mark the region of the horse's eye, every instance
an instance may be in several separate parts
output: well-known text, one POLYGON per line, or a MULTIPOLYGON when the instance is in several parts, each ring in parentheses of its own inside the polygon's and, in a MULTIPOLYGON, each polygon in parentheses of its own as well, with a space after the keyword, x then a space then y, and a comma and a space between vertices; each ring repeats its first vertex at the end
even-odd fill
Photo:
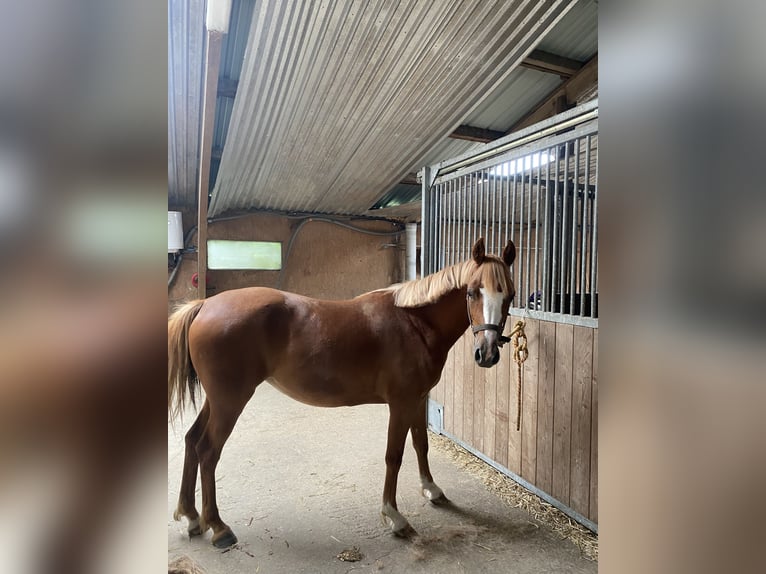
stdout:
POLYGON ((474 299, 476 295, 476 293, 475 289, 471 288, 470 287, 467 291, 467 294, 470 299, 474 299))

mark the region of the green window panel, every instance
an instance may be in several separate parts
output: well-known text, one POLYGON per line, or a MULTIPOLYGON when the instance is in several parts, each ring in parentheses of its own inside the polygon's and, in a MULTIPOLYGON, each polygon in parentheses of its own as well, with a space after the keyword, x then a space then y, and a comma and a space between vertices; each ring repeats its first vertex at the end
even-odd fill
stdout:
POLYGON ((241 270, 245 269, 256 270, 281 270, 281 242, 208 240, 208 268, 215 270, 234 269, 241 270))

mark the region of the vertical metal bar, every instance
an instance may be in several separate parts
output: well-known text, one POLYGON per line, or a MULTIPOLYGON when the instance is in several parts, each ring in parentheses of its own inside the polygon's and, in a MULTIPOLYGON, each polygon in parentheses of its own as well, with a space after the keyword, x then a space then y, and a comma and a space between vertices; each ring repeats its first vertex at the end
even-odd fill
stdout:
POLYGON ((482 207, 485 215, 484 224, 484 237, 487 244, 487 253, 492 253, 492 243, 490 242, 489 231, 489 177, 486 169, 481 172, 481 183, 483 199, 482 207))
POLYGON ((564 304, 565 300, 566 270, 566 262, 567 228, 568 182, 569 152, 569 141, 565 144, 564 175, 563 173, 562 192, 563 197, 562 204, 562 220, 560 241, 561 245, 560 254, 560 276, 559 280, 560 296, 560 313, 564 313, 565 306, 564 304))
POLYGON ((491 209, 491 219, 492 223, 491 236, 491 252, 497 255, 496 237, 497 233, 496 232, 496 210, 497 204, 496 191, 496 175, 493 170, 488 170, 488 176, 492 178, 488 184, 491 191, 490 193, 492 202, 491 209))
POLYGON ((535 212, 535 244, 534 261, 534 309, 538 308, 541 293, 540 286, 539 263, 540 243, 540 216, 541 212, 540 207, 541 183, 542 169, 541 163, 543 155, 542 150, 538 154, 538 165, 536 191, 535 212))
POLYGON ((453 254, 451 264, 454 265, 458 260, 457 252, 459 243, 458 242, 459 220, 459 181, 453 178, 453 204, 454 216, 453 239, 453 254))
POLYGON ((456 211, 457 205, 457 201, 455 197, 455 191, 456 187, 454 179, 450 179, 450 211, 451 215, 450 220, 449 258, 447 261, 447 265, 455 265, 455 233, 457 230, 457 216, 456 211))
POLYGON ((505 245, 504 234, 506 227, 505 211, 504 206, 505 202, 504 187, 505 178, 502 174, 502 164, 497 166, 495 177, 496 181, 497 205, 497 231, 498 253, 502 256, 502 251, 505 245))
POLYGON ((438 227, 439 223, 438 218, 438 203, 439 199, 438 186, 434 186, 432 189, 432 198, 431 202, 432 214, 432 218, 430 259, 431 263, 429 267, 429 273, 434 273, 437 269, 437 261, 436 257, 437 249, 438 227))
POLYGON ((497 208, 497 230, 498 252, 502 257, 502 251, 505 245, 503 233, 505 229, 504 208, 504 201, 505 199, 503 189, 504 179, 502 175, 502 166, 498 166, 497 171, 495 175, 497 199, 498 203, 497 208))
POLYGON ((571 241, 570 266, 571 271, 569 284, 570 292, 570 314, 575 315, 575 305, 577 265, 577 250, 578 244, 577 240, 579 195, 578 191, 579 183, 580 138, 574 140, 573 190, 572 203, 572 218, 571 241))
POLYGON ((429 196, 427 184, 429 177, 430 168, 426 166, 422 169, 421 176, 421 250, 420 258, 421 260, 421 275, 424 276, 427 274, 427 254, 430 216, 429 201, 429 196))
POLYGON ((597 140, 595 153, 596 155, 595 159, 596 163, 594 173, 595 178, 594 185, 593 210, 592 233, 592 240, 591 251, 593 259, 591 265, 591 317, 596 317, 598 313, 597 308, 597 298, 598 294, 597 283, 598 249, 598 142, 597 140))
POLYGON ((465 194, 466 190, 465 183, 465 178, 461 176, 460 178, 455 180, 458 181, 460 210, 459 211, 461 220, 460 221, 459 234, 458 236, 459 254, 458 260, 462 261, 465 259, 464 252, 464 245, 465 241, 467 220, 466 213, 466 207, 465 194))
POLYGON ((429 262, 427 272, 430 275, 434 270, 434 254, 435 232, 437 223, 436 218, 436 213, 435 204, 438 199, 438 195, 436 187, 431 187, 430 192, 431 196, 429 200, 430 217, 429 236, 429 247, 428 260, 429 262))
POLYGON ((445 257, 445 242, 447 230, 446 220, 447 214, 446 195, 447 183, 440 184, 439 218, 439 240, 438 244, 439 254, 438 260, 439 262, 438 269, 442 269, 444 267, 445 257))
POLYGON ((479 216, 479 227, 475 237, 484 237, 485 245, 487 240, 486 233, 484 233, 484 184, 481 171, 476 171, 476 212, 479 216))
POLYGON ((484 232, 484 204, 483 200, 484 196, 484 187, 482 179, 482 171, 476 172, 477 176, 476 185, 477 193, 476 212, 478 216, 478 224, 476 237, 485 237, 485 242, 487 241, 484 232))
MULTIPOLYGON (((513 162, 509 164, 509 173, 513 171, 511 219, 511 237, 513 238, 517 251, 516 259, 513 265, 513 279, 517 290, 520 289, 519 280, 519 274, 518 270, 520 266, 518 263, 521 256, 519 242, 515 239, 516 223, 516 205, 517 187, 518 165, 518 160, 513 160, 513 162)), ((515 306, 518 307, 521 298, 518 292, 515 301, 515 306)))
MULTIPOLYGON (((509 232, 510 216, 510 205, 511 203, 509 195, 510 191, 510 169, 508 169, 508 173, 502 177, 502 197, 504 197, 505 205, 505 236, 503 246, 507 244, 510 238, 509 232)), ((510 165, 506 163, 505 165, 510 165)))
POLYGON ((467 252, 467 258, 470 258, 471 249, 474 239, 475 230, 474 213, 474 201, 473 174, 468 174, 467 178, 468 206, 468 241, 466 242, 467 252))
POLYGON ((549 231, 550 209, 550 150, 546 150, 546 178, 545 191, 543 240, 542 263, 543 268, 542 283, 542 305, 541 309, 544 311, 550 311, 550 296, 549 292, 550 280, 549 257, 549 231))
POLYGON ((527 285, 527 276, 528 268, 525 273, 524 260, 524 249, 526 246, 524 239, 525 207, 526 193, 526 156, 521 159, 521 180, 520 201, 519 242, 519 286, 522 296, 520 302, 522 308, 526 308, 528 294, 524 289, 527 285))
POLYGON ((582 210, 581 244, 580 279, 581 316, 585 316, 586 273, 586 262, 587 244, 588 228, 589 180, 589 170, 590 154, 591 136, 587 136, 586 140, 585 159, 585 167, 583 191, 582 210))
POLYGON ((553 204, 553 234, 551 251, 552 255, 552 260, 551 264, 552 270, 551 278, 550 311, 554 312, 556 308, 554 301, 559 280, 560 268, 559 247, 558 243, 560 239, 559 227, 561 207, 559 177, 560 157, 559 146, 555 146, 555 174, 553 204))
POLYGON ((442 259, 443 261, 442 268, 449 265, 449 245, 451 225, 451 217, 452 217, 450 201, 450 182, 446 182, 443 184, 444 190, 444 230, 442 242, 443 255, 442 259))
POLYGON ((527 239, 526 243, 527 247, 526 260, 526 289, 527 297, 525 306, 528 307, 530 295, 532 295, 531 290, 531 221, 532 211, 533 183, 533 175, 534 171, 533 160, 534 155, 530 155, 529 184, 529 196, 527 202, 527 239))
POLYGON ((447 229, 446 224, 446 183, 441 185, 440 184, 439 207, 439 239, 438 243, 439 255, 438 259, 439 263, 438 270, 444 268, 445 242, 445 237, 447 229))
POLYGON ((431 187, 431 195, 432 195, 430 203, 431 211, 431 223, 429 247, 429 260, 430 262, 428 272, 430 274, 434 272, 436 267, 435 258, 435 249, 438 226, 437 212, 438 194, 438 186, 431 187))

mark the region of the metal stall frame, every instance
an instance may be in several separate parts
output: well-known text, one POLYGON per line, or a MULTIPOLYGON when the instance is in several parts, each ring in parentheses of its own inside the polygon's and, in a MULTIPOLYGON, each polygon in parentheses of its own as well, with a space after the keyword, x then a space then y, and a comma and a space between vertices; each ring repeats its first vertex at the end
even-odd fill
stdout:
POLYGON ((422 187, 421 218, 422 223, 421 266, 423 277, 468 257, 471 242, 484 235, 488 250, 496 253, 504 242, 500 239, 518 236, 515 278, 521 277, 512 310, 532 318, 597 328, 597 263, 598 184, 596 171, 589 163, 598 156, 591 151, 598 133, 598 100, 594 100, 488 144, 480 150, 422 168, 419 173, 422 187), (516 165, 536 156, 538 165, 531 165, 527 179, 517 173, 500 178, 490 171, 504 165, 516 165), (541 211, 540 196, 543 171, 545 171, 544 224, 536 225, 541 211), (541 165, 543 153, 553 154, 555 149, 556 158, 541 165), (550 211, 561 216, 560 225, 552 225, 550 211), (461 213, 468 216, 458 230, 455 225, 461 213), (534 297, 535 309, 528 306, 530 296, 534 297), (534 233, 531 225, 533 208, 535 212, 534 233), (533 185, 533 176, 536 171, 538 184, 533 185), (481 189, 480 182, 487 182, 486 189, 481 189), (516 213, 522 214, 517 227, 516 213), (531 254, 533 237, 535 254, 531 254), (560 172, 563 162, 563 182, 560 172), (490 213, 497 215, 493 222, 490 213))
MULTIPOLYGON (((420 173, 422 187, 421 268, 424 276, 468 258, 472 242, 484 235, 488 251, 498 253, 509 237, 516 242, 517 258, 512 268, 518 294, 508 314, 533 319, 593 329, 597 338, 598 252, 598 101, 594 100, 490 143, 478 150, 423 168, 420 173)), ((445 436, 594 532, 598 532, 598 524, 542 488, 495 460, 469 439, 461 440, 459 427, 453 433, 445 427, 445 406, 429 397, 428 419, 431 430, 445 436)), ((594 441, 589 447, 598 450, 594 441)))

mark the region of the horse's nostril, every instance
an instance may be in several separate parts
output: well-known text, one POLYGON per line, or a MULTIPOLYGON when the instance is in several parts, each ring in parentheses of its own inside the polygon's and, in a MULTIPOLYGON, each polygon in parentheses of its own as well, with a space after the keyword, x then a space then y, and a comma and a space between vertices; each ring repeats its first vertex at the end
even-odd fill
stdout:
POLYGON ((478 347, 475 351, 475 361, 478 362, 476 363, 481 362, 481 352, 479 348, 478 347))
POLYGON ((496 365, 499 361, 500 360, 500 356, 499 353, 496 353, 493 358, 492 361, 492 365, 496 365))

